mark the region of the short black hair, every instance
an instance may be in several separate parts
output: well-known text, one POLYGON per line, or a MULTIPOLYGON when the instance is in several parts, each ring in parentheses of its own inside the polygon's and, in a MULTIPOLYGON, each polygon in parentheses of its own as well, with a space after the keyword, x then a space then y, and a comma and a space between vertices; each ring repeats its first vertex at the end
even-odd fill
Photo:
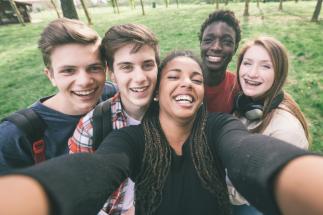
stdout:
POLYGON ((240 27, 239 22, 235 16, 234 12, 229 10, 217 10, 209 14, 208 18, 202 23, 199 35, 199 40, 201 44, 202 40, 203 34, 207 26, 211 25, 212 23, 219 22, 224 22, 234 29, 234 30, 236 34, 235 43, 236 41, 236 48, 237 48, 241 39, 241 31, 240 27))

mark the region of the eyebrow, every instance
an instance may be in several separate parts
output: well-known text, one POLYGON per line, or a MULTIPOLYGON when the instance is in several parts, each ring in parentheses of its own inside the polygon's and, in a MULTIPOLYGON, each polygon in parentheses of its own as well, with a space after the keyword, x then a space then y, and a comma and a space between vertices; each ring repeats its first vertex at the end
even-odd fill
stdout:
MULTIPOLYGON (((168 71, 182 72, 182 70, 177 68, 173 68, 175 69, 171 69, 168 71)), ((193 71, 193 75, 199 75, 203 76, 203 74, 197 71, 193 71)))

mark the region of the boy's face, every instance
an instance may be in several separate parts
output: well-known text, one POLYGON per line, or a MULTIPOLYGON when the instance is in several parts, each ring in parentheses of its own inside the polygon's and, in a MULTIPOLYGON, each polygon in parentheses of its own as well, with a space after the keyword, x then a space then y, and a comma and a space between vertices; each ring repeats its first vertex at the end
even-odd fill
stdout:
POLYGON ((117 50, 114 55, 113 70, 111 74, 111 79, 117 84, 120 94, 121 99, 123 106, 129 115, 130 114, 132 116, 138 114, 134 112, 147 109, 150 103, 156 84, 158 67, 155 58, 155 54, 154 49, 146 45, 142 47, 135 53, 131 53, 133 47, 133 43, 128 45, 124 46, 117 50))
POLYGON ((58 92, 56 95, 60 104, 57 104, 59 111, 73 115, 80 115, 89 112, 97 103, 102 92, 106 78, 106 71, 104 66, 100 60, 99 49, 99 44, 91 44, 87 45, 77 44, 67 44, 56 47, 53 51, 50 58, 51 60, 51 69, 45 69, 45 72, 52 83, 52 84, 58 88, 58 92))
POLYGON ((221 22, 215 22, 206 27, 204 31, 202 36, 202 40, 200 45, 201 51, 201 56, 204 64, 209 72, 223 72, 225 71, 235 52, 236 43, 235 45, 236 35, 234 29, 230 26, 224 22, 220 21, 221 22))

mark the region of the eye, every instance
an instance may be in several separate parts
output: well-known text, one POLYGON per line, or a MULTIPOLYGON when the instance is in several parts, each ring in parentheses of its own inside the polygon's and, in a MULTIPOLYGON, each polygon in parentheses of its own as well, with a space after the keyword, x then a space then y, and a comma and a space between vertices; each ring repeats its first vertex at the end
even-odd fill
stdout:
POLYGON ((222 42, 224 45, 233 46, 234 43, 232 39, 227 38, 223 40, 222 41, 222 42))
POLYGON ((205 44, 209 44, 213 42, 213 39, 209 38, 203 38, 202 43, 205 44))
POLYGON ((155 63, 153 62, 145 62, 142 67, 143 70, 147 71, 151 70, 155 67, 155 63))
POLYGON ((60 73, 64 75, 71 75, 75 73, 76 71, 76 69, 74 68, 65 68, 61 70, 60 73))
POLYGON ((263 64, 265 65, 261 65, 262 68, 267 70, 271 69, 271 65, 267 64, 263 64))
POLYGON ((104 71, 104 67, 100 65, 93 65, 95 66, 90 66, 89 69, 89 71, 95 73, 99 73, 103 71, 104 71))
POLYGON ((129 64, 124 64, 126 65, 122 65, 118 68, 121 70, 125 72, 131 72, 133 70, 133 66, 129 64))
POLYGON ((192 82, 200 85, 203 84, 203 79, 198 78, 194 78, 193 80, 192 78, 192 82))
POLYGON ((247 66, 251 65, 251 62, 247 61, 242 61, 242 65, 247 66))
POLYGON ((178 78, 178 76, 176 75, 169 75, 168 74, 167 79, 172 80, 177 80, 178 78))

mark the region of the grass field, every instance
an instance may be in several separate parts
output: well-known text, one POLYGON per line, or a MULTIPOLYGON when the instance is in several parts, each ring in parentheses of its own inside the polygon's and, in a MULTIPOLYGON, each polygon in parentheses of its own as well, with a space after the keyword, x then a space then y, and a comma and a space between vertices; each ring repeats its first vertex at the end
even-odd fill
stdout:
MULTIPOLYGON (((313 140, 312 150, 323 153, 323 31, 322 17, 319 23, 313 23, 309 22, 315 6, 315 1, 308 2, 284 2, 284 11, 278 11, 278 3, 261 3, 259 8, 252 2, 250 6, 250 15, 247 19, 242 16, 244 5, 240 3, 230 3, 226 6, 220 4, 220 8, 233 10, 241 21, 242 31, 242 40, 240 45, 250 38, 260 35, 271 35, 283 42, 289 51, 291 62, 291 66, 288 82, 285 89, 294 97, 310 121, 313 140)), ((42 96, 56 92, 42 73, 43 67, 41 56, 37 48, 37 42, 40 33, 44 26, 55 17, 55 12, 45 12, 32 14, 33 22, 23 27, 16 25, 0 26, 0 118, 18 109, 26 107, 42 96)), ((95 29, 102 35, 111 25, 131 22, 145 24, 155 32, 160 40, 161 56, 174 49, 190 49, 199 55, 199 44, 197 35, 199 31, 200 25, 207 15, 215 9, 215 5, 201 4, 181 5, 178 9, 175 4, 166 9, 164 5, 157 5, 156 9, 146 5, 146 16, 142 16, 139 5, 134 11, 127 7, 120 7, 121 13, 116 15, 111 8, 106 7, 89 9, 95 29)), ((230 65, 230 70, 235 71, 235 58, 230 65)), ((81 20, 86 21, 82 11, 78 11, 81 20)))

